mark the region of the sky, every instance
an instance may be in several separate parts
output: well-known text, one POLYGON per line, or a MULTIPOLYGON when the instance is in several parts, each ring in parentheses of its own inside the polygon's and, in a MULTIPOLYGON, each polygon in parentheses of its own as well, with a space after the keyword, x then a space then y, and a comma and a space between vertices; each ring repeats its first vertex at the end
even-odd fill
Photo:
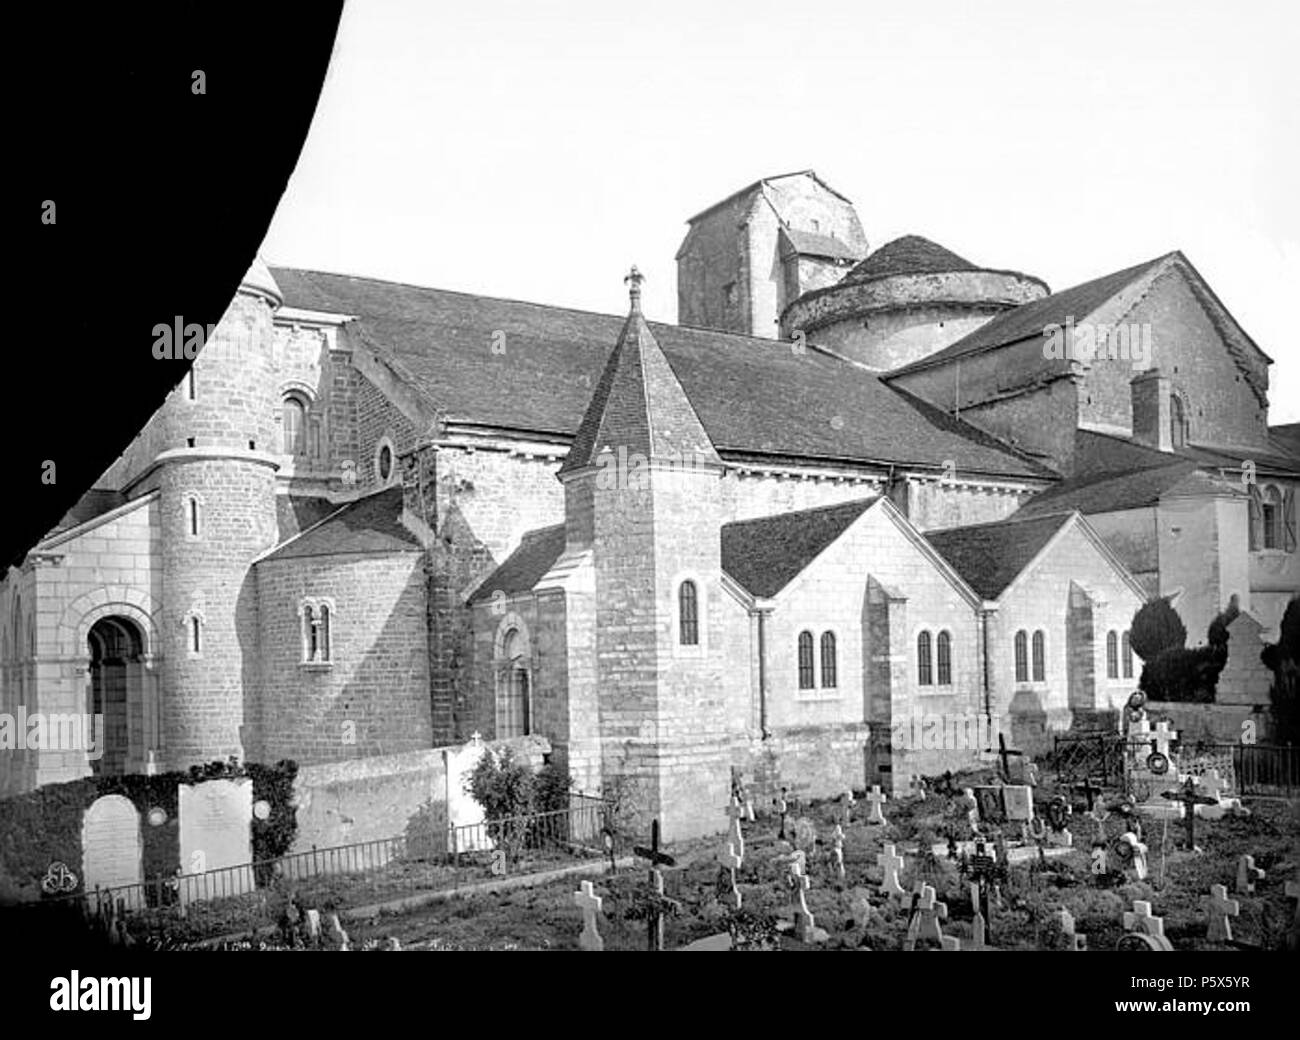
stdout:
POLYGON ((1182 3, 926 0, 884 4, 874 0, 597 2, 440 4, 409 0, 350 0, 312 128, 261 251, 269 262, 612 313, 627 310, 624 275, 633 263, 645 274, 643 309, 653 321, 676 318, 675 255, 690 216, 761 177, 810 168, 854 202, 872 248, 904 234, 923 234, 975 263, 1036 274, 1057 290, 1180 248, 1258 345, 1271 357, 1270 422, 1300 422, 1300 349, 1290 312, 1300 288, 1300 3, 1182 3))

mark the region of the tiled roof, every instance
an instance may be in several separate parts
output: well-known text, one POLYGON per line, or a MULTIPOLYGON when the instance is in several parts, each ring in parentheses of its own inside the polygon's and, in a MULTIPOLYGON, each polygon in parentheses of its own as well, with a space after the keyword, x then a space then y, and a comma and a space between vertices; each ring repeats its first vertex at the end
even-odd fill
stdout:
POLYGON ((942 350, 892 372, 892 376, 946 362, 956 358, 982 353, 1004 345, 1043 335, 1046 327, 1054 324, 1064 326, 1067 320, 1081 321, 1112 297, 1173 254, 1166 255, 1101 277, 1021 305, 1003 313, 942 350))
MULTIPOLYGON (((1257 468, 1269 471, 1278 471, 1290 474, 1300 474, 1300 453, 1290 455, 1284 451, 1255 451, 1248 449, 1195 446, 1178 449, 1183 455, 1192 458, 1208 467, 1237 469, 1246 461, 1254 462, 1257 468)), ((1285 445, 1270 441, 1277 447, 1285 449, 1285 445)))
POLYGON ((1176 489, 1183 491, 1222 491, 1231 486, 1200 473, 1200 464, 1192 460, 1181 458, 1167 465, 1120 473, 1100 473, 1071 478, 1034 496, 1013 515, 1013 519, 1026 519, 1077 510, 1085 515, 1150 507, 1156 504, 1162 496, 1176 489))
POLYGON ((721 530, 722 569, 755 597, 765 598, 775 596, 800 573, 875 501, 874 497, 840 504, 725 524, 721 530))
POLYGON ((924 537, 980 596, 988 600, 996 600, 1072 516, 1067 514, 1026 520, 1013 520, 926 532, 924 537))
POLYGON ((1180 456, 1170 452, 1164 452, 1121 436, 1078 428, 1075 432, 1075 476, 1094 475, 1105 473, 1127 473, 1143 469, 1163 467, 1179 461, 1180 456))
POLYGON ((44 536, 47 539, 87 522, 126 504, 130 500, 121 491, 93 488, 84 494, 68 512, 63 516, 55 527, 44 536))
POLYGON ((1270 439, 1279 453, 1300 463, 1300 423, 1274 425, 1269 427, 1270 439))
POLYGON ((788 243, 790 250, 796 253, 809 256, 853 260, 858 259, 861 254, 835 237, 793 228, 782 228, 781 233, 788 243))
MULTIPOLYGON (((356 330, 380 357, 394 364, 448 420, 536 434, 573 436, 625 320, 620 317, 332 274, 277 268, 273 272, 290 306, 361 316, 356 330)), ((786 342, 649 322, 651 330, 718 452, 907 465, 950 459, 965 473, 1050 478, 1051 471, 970 426, 891 388, 870 372, 813 348, 796 354, 786 342)))
POLYGON ((518 547, 471 595, 468 602, 472 604, 489 600, 499 591, 507 595, 530 591, 552 567, 563 551, 566 543, 565 523, 526 532, 518 547))
POLYGON ((676 459, 691 465, 696 462, 719 464, 717 455, 674 373, 638 309, 628 316, 559 472, 563 474, 594 463, 602 450, 626 448, 627 457, 638 454, 645 460, 676 459))
POLYGON ((287 541, 259 562, 317 556, 420 551, 421 545, 415 534, 401 522, 403 496, 401 487, 392 487, 340 507, 323 520, 287 541))
POLYGON ((977 266, 943 247, 921 236, 909 235, 894 240, 880 247, 846 274, 842 282, 849 283, 864 282, 897 275, 941 273, 978 270, 977 266))

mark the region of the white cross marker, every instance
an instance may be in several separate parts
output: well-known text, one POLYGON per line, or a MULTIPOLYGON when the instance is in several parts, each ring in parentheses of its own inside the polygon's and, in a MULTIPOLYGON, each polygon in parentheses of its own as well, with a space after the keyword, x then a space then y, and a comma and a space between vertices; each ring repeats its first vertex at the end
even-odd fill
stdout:
POLYGON ((1240 901, 1228 899, 1226 886, 1219 884, 1211 885, 1210 894, 1202 899, 1208 914, 1208 925, 1207 938, 1211 941, 1232 942, 1231 922, 1227 918, 1238 916, 1240 911, 1240 901))
POLYGON ((1169 758, 1169 748, 1171 743, 1177 740, 1178 732, 1171 730, 1168 720, 1162 720, 1157 724, 1152 738, 1155 742, 1157 752, 1169 758))
POLYGON ((896 848, 894 844, 886 844, 876 860, 877 864, 882 867, 883 876, 879 891, 887 896, 905 896, 906 892, 901 886, 898 879, 898 874, 904 863, 904 858, 896 854, 896 848))
POLYGON ((738 798, 733 795, 730 803, 726 808, 726 814, 731 820, 728 839, 735 847, 736 853, 744 860, 744 840, 741 830, 740 821, 746 814, 745 808, 741 805, 738 798))
POLYGON ((1134 901, 1134 911, 1125 911, 1123 915, 1123 927, 1130 932, 1135 930, 1152 936, 1163 937, 1163 919, 1152 916, 1151 911, 1152 907, 1149 901, 1134 901))
POLYGON ((594 895, 592 881, 583 881, 578 892, 573 893, 574 904, 582 910, 584 919, 582 932, 578 943, 583 950, 594 951, 603 951, 604 947, 603 940, 596 929, 596 915, 600 910, 603 901, 602 897, 594 895))
POLYGON ((867 820, 868 824, 876 824, 883 825, 887 822, 881 810, 881 804, 889 800, 882 792, 879 785, 873 785, 871 791, 865 798, 871 805, 867 820))

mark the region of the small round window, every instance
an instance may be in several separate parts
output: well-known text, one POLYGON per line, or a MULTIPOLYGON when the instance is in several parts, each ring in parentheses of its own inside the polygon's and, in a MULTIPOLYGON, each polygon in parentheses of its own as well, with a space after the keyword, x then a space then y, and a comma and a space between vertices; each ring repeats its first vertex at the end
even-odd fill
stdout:
POLYGON ((386 444, 380 448, 377 464, 379 477, 382 481, 386 481, 391 477, 393 460, 391 447, 386 444))

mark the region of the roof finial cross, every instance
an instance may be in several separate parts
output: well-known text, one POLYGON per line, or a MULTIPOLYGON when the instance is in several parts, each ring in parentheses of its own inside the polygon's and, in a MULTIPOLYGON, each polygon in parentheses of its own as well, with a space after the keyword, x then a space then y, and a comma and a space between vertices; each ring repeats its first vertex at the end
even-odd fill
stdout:
POLYGON ((640 313, 641 284, 645 277, 634 264, 623 280, 630 286, 629 291, 632 313, 640 313))

